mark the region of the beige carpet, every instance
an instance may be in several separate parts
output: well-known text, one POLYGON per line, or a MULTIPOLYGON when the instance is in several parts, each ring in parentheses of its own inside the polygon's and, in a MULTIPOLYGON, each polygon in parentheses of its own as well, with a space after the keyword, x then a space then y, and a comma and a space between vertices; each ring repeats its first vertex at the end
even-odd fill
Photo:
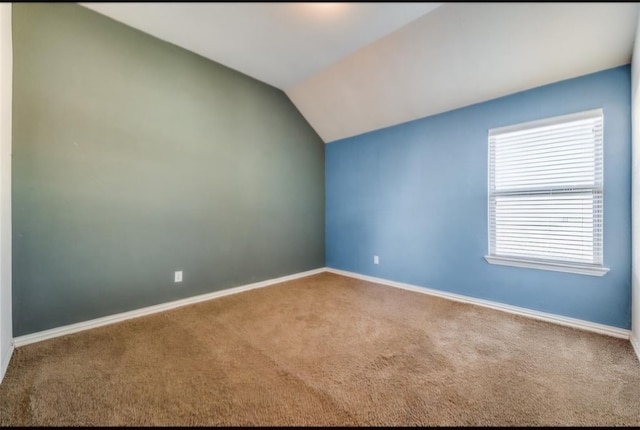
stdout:
POLYGON ((474 425, 511 426, 640 425, 640 366, 628 341, 604 336, 331 274, 321 274, 17 348, 0 389, 0 426, 178 425, 183 426, 325 426, 420 425, 427 426, 474 425))

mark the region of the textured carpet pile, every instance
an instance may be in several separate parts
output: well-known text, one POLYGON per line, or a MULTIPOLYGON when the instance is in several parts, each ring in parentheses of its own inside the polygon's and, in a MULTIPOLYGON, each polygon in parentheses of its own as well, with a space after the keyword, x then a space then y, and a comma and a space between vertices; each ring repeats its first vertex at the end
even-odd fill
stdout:
POLYGON ((426 426, 640 426, 640 366, 628 340, 619 339, 327 273, 317 275, 225 297, 17 348, 0 389, 0 426, 10 426, 426 426))

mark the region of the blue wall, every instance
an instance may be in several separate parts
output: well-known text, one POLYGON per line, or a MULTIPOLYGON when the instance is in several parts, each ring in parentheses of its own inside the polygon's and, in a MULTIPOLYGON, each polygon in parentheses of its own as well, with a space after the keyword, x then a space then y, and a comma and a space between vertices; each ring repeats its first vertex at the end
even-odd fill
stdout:
POLYGON ((331 143, 326 147, 326 262, 329 267, 608 325, 630 329, 631 283, 631 169, 630 65, 616 68, 545 86, 331 143), (487 207, 487 132, 492 128, 596 108, 604 108, 604 263, 611 271, 602 277, 493 265, 484 260, 488 248, 487 207), (373 265, 373 255, 379 255, 380 265, 373 265))

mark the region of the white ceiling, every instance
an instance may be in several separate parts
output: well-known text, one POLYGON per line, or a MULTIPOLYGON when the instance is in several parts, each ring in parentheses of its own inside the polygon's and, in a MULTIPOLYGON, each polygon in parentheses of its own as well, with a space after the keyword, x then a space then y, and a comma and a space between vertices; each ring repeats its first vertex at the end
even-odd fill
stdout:
POLYGON ((283 90, 324 141, 328 142, 562 80, 630 63, 639 11, 636 3, 82 3, 86 7, 232 68, 283 90))
POLYGON ((79 3, 86 7, 181 47, 185 48, 278 88, 285 90, 350 54, 439 6, 440 3, 190 3, 79 3))

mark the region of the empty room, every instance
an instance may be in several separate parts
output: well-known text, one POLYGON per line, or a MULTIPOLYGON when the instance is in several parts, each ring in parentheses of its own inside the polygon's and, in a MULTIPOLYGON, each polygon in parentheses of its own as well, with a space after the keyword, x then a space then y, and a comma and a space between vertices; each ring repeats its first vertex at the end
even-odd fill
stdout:
POLYGON ((0 426, 640 426, 640 123, 639 3, 4 3, 0 4, 0 426))

